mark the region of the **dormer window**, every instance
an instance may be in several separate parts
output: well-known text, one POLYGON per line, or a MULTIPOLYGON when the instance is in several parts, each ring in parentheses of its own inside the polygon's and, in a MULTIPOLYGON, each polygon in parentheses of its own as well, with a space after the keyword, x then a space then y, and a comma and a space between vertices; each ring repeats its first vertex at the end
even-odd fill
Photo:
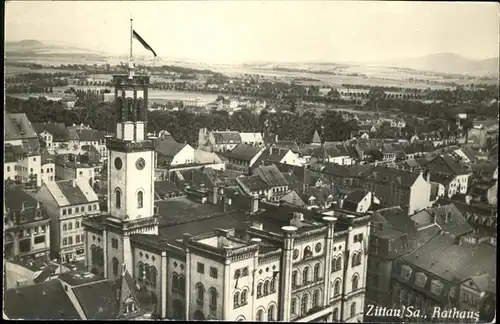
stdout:
POLYGON ((405 279, 405 280, 409 280, 411 276, 412 271, 410 267, 405 265, 401 267, 401 277, 405 279))
POLYGON ((431 283, 431 292, 436 295, 441 295, 443 288, 443 284, 438 280, 432 280, 431 283))
POLYGON ((427 276, 425 274, 421 273, 417 273, 415 279, 415 284, 421 287, 424 287, 427 281, 427 276))

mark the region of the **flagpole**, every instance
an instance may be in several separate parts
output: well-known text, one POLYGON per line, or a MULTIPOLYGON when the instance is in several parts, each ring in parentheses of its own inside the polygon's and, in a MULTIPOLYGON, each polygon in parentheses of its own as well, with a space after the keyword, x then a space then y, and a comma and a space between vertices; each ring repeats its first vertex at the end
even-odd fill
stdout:
POLYGON ((133 52, 132 48, 133 40, 133 20, 131 17, 130 22, 130 45, 129 64, 129 78, 133 78, 133 52))

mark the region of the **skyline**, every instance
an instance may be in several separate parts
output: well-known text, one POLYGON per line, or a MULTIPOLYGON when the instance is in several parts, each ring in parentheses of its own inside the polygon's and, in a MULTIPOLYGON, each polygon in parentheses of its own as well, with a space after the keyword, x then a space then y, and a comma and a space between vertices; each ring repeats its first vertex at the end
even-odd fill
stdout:
MULTIPOLYGON (((123 1, 103 2, 94 1, 48 2, 15 1, 7 3, 5 19, 5 41, 29 39, 63 43, 67 45, 115 55, 127 55, 129 51, 129 19, 134 18, 134 28, 155 50, 162 59, 180 58, 218 63, 236 63, 265 61, 288 62, 372 62, 415 57, 439 53, 454 53, 470 59, 485 59, 499 57, 499 5, 495 3, 367 2, 343 2, 339 1, 323 2, 233 2, 219 1, 197 2, 127 2, 123 1), (60 12, 72 12, 63 16, 60 12)), ((149 54, 138 42, 134 42, 134 56, 144 56, 149 54)))

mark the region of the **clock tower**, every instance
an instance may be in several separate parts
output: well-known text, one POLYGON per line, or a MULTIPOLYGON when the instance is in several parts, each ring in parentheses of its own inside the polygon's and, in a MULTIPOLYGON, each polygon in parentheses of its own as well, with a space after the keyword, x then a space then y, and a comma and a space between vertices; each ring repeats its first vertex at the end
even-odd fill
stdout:
POLYGON ((158 218, 155 214, 154 205, 154 164, 155 158, 154 139, 146 138, 147 114, 147 106, 149 75, 134 75, 132 62, 130 62, 129 75, 117 75, 113 76, 115 91, 116 119, 116 136, 107 140, 108 156, 108 214, 106 218, 107 235, 105 239, 107 247, 106 259, 108 280, 115 280, 119 278, 124 268, 133 274, 133 258, 130 240, 130 234, 158 234, 158 218))

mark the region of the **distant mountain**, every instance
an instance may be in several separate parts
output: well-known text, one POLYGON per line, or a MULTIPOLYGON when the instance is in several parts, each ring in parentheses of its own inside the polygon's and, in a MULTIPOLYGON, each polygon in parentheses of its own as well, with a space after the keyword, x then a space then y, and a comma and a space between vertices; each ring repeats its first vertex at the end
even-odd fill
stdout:
POLYGON ((104 53, 89 50, 52 42, 44 42, 36 40, 22 40, 20 41, 11 41, 5 43, 5 56, 8 58, 13 58, 20 57, 25 58, 30 57, 34 58, 39 57, 45 57, 50 56, 55 57, 59 56, 63 57, 78 56, 82 56, 92 58, 103 57, 104 53))
POLYGON ((392 67, 407 68, 416 70, 433 72, 455 74, 467 74, 479 76, 488 75, 498 75, 499 71, 499 57, 481 60, 476 60, 468 59, 453 53, 438 53, 415 58, 393 60, 384 62, 380 62, 376 65, 383 65, 392 67))

